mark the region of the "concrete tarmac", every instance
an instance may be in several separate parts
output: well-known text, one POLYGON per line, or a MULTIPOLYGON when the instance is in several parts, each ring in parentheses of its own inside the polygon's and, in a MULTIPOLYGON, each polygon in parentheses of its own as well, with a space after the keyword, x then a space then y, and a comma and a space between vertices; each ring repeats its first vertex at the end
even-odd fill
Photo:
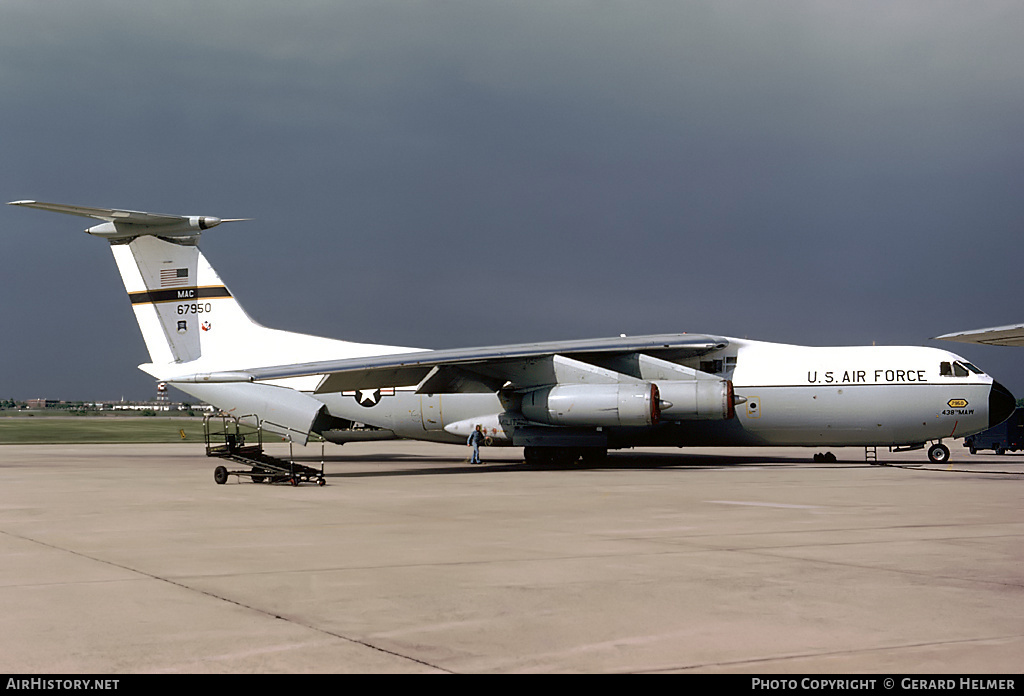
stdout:
MULTIPOLYGON (((0 673, 459 673, 584 672, 879 673, 1021 673, 1024 643, 1024 455, 970 454, 955 445, 950 465, 929 465, 923 451, 879 455, 888 465, 865 464, 863 449, 836 450, 838 464, 813 464, 810 449, 658 450, 614 453, 596 468, 525 467, 519 450, 484 449, 486 465, 468 466, 466 447, 383 441, 327 447, 326 487, 257 484, 235 477, 217 486, 201 445, 0 446, 0 673)), ((305 463, 320 466, 320 447, 296 448, 305 463)))

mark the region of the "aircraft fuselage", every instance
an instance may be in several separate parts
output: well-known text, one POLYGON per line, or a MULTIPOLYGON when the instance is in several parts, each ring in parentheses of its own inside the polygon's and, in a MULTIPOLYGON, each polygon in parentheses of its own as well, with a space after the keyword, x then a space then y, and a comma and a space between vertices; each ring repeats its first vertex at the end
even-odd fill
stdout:
POLYGON ((490 429, 496 445, 541 444, 545 437, 576 437, 612 448, 640 446, 898 446, 963 436, 989 427, 993 380, 951 352, 927 347, 809 347, 730 339, 728 349, 690 360, 691 366, 731 381, 736 399, 735 417, 715 420, 667 420, 645 427, 608 427, 580 428, 569 431, 519 422, 520 437, 502 437, 486 419, 504 411, 507 405, 498 394, 422 394, 403 388, 377 391, 318 395, 334 416, 389 430, 399 437, 461 443, 466 437, 444 430, 453 424, 477 419, 490 429))

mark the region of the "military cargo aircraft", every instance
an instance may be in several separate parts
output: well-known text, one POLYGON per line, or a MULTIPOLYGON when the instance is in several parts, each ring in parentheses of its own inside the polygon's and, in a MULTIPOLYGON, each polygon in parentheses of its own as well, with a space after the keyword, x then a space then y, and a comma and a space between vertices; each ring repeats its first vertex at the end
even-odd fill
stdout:
POLYGON ((337 443, 393 437, 461 444, 479 424, 491 445, 523 447, 526 462, 600 461, 610 449, 650 446, 768 446, 925 448, 932 462, 946 462, 950 451, 943 441, 980 432, 1008 418, 1016 404, 1011 393, 974 365, 949 351, 926 347, 806 347, 691 333, 678 333, 438 350, 347 342, 267 328, 251 320, 197 247, 201 233, 228 220, 202 216, 180 216, 15 200, 13 205, 98 219, 86 233, 108 240, 151 359, 140 369, 251 424, 304 445, 313 433, 337 443))

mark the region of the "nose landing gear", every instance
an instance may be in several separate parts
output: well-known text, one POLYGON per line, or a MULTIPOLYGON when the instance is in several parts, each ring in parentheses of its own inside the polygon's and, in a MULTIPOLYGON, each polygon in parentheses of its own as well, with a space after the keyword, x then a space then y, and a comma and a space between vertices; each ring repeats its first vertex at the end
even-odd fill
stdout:
POLYGON ((929 460, 933 463, 940 464, 947 463, 950 458, 950 450, 940 442, 930 446, 927 453, 929 460))

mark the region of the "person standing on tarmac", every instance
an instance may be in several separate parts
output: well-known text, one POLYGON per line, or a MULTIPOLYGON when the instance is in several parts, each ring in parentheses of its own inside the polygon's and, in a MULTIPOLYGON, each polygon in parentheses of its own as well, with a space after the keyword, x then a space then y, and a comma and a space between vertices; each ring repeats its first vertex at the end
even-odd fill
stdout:
POLYGON ((467 441, 467 445, 472 446, 473 451, 469 464, 482 464, 479 453, 479 446, 483 443, 485 438, 480 425, 476 425, 475 430, 472 432, 467 441))

